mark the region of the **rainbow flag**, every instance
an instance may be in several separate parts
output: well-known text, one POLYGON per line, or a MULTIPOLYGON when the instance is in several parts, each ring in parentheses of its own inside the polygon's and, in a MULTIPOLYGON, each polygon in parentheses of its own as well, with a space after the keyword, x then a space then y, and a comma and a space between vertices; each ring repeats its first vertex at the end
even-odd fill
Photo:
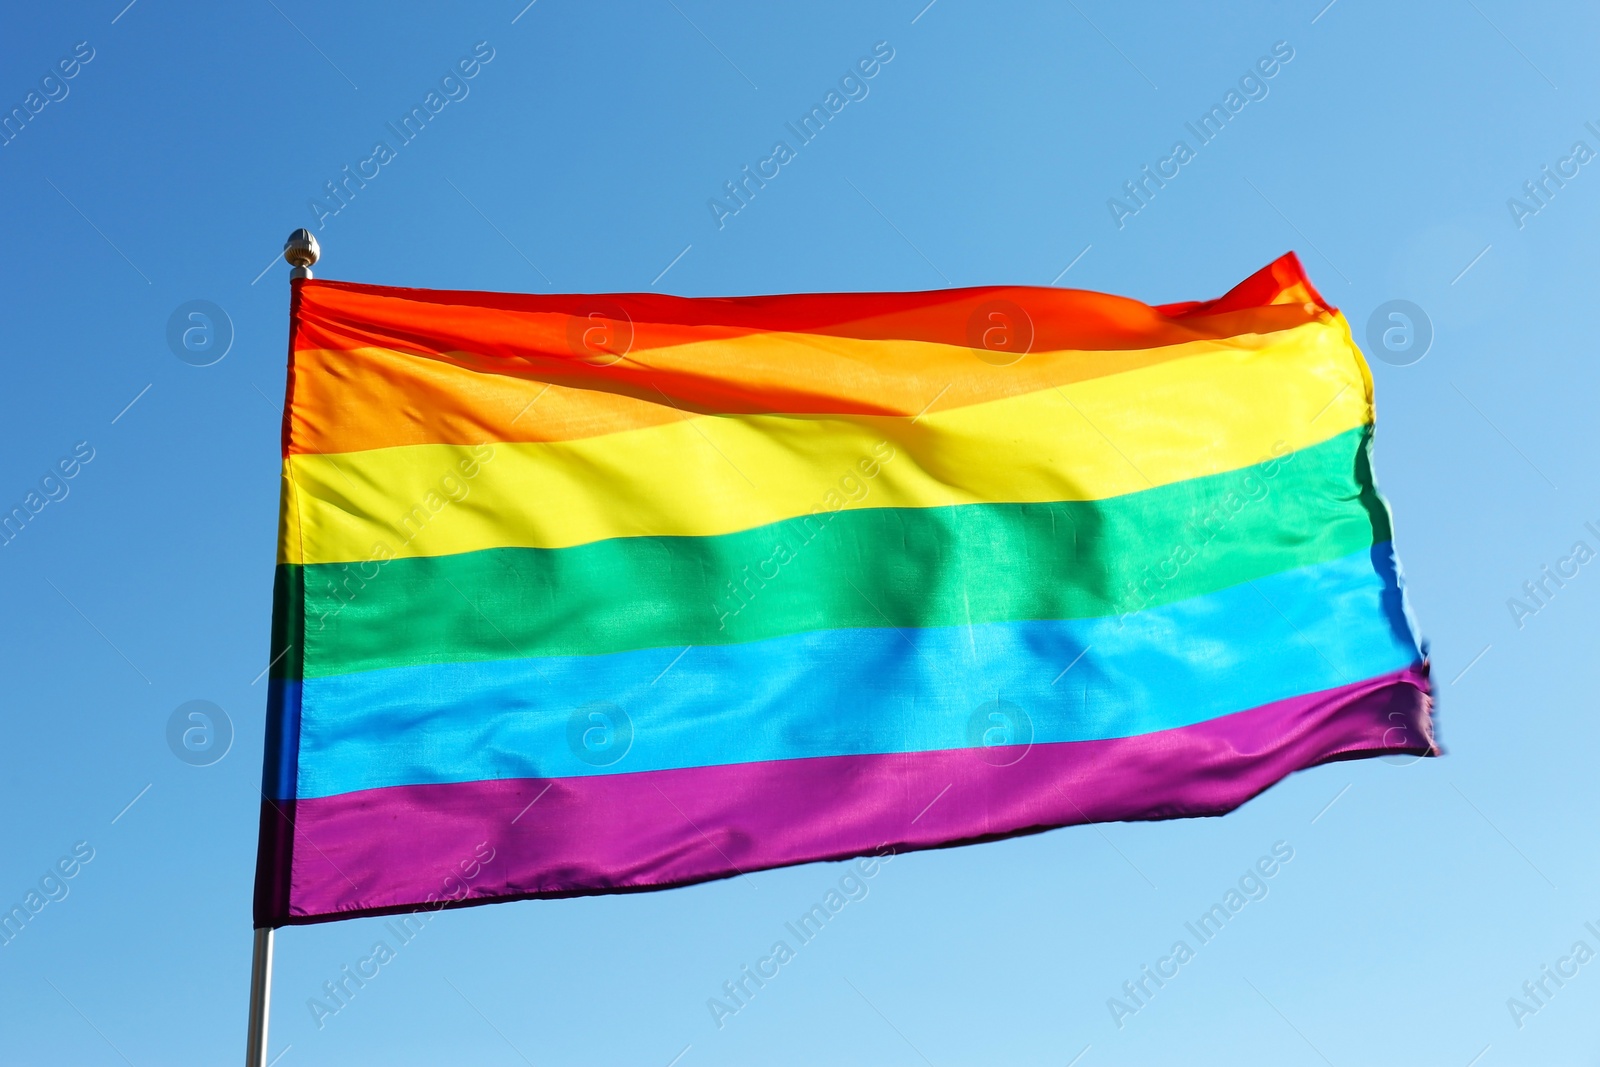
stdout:
POLYGON ((776 866, 975 842, 1081 823, 1223 814, 1301 767, 1385 753, 1435 754, 1427 667, 1405 611, 1387 507, 1373 483, 1373 381, 1343 317, 1317 294, 1289 254, 1214 301, 1157 306, 1099 293, 1034 287, 711 299, 436 292, 307 279, 294 284, 255 924, 273 926, 425 908, 679 886, 776 866))

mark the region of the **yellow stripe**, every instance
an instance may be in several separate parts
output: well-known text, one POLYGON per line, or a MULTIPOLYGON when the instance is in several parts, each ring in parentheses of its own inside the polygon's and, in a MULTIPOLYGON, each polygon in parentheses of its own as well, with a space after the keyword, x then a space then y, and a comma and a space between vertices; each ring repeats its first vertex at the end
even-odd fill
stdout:
POLYGON ((280 561, 317 563, 450 554, 494 547, 565 547, 617 536, 722 534, 841 506, 922 507, 969 503, 1100 499, 1241 467, 1327 439, 1372 419, 1366 370, 1342 320, 1242 342, 1234 348, 1019 396, 917 416, 688 415, 663 425, 567 442, 405 446, 334 455, 294 455, 285 462, 298 499, 296 530, 280 542, 280 561))

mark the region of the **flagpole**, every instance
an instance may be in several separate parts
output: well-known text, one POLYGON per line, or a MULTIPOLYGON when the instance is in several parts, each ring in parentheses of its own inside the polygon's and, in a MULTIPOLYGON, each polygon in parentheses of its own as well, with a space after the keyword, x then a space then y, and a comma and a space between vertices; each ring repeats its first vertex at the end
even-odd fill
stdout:
POLYGON ((267 1067, 267 1044, 274 931, 270 926, 254 930, 253 955, 251 977, 246 1067, 267 1067))
POLYGON ((314 236, 305 228, 294 230, 285 243, 283 257, 291 264, 290 279, 308 279, 312 277, 310 267, 315 264, 320 257, 320 247, 314 236))
MULTIPOLYGON (((247 1038, 246 1067, 268 1067, 268 1035, 270 1015, 270 998, 275 929, 271 926, 254 929, 247 1038)), ((291 266, 290 280, 312 278, 310 267, 320 258, 320 248, 314 236, 303 228, 293 232, 285 242, 283 256, 291 266)))

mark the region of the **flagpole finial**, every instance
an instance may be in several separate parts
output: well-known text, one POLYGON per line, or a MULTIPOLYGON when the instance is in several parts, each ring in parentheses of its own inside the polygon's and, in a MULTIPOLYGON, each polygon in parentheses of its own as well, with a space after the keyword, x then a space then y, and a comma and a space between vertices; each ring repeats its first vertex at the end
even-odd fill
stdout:
POLYGON ((284 247, 284 258, 292 267, 290 275, 291 279, 312 277, 310 267, 317 262, 320 256, 320 247, 315 237, 306 229, 302 228, 294 231, 287 240, 284 247))

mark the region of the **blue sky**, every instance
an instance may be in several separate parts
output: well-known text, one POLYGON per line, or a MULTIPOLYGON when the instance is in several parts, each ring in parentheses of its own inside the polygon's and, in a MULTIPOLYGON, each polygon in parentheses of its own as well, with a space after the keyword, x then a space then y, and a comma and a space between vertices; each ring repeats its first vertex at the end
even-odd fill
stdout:
POLYGON ((282 932, 271 1051, 282 1067, 353 1062, 522 1064, 973 1063, 1594 1064, 1600 1056, 1600 962, 1576 963, 1574 942, 1600 952, 1594 707, 1600 564, 1575 561, 1576 541, 1600 551, 1593 308, 1600 172, 1574 144, 1600 151, 1595 12, 1576 4, 1304 2, 1163 10, 1095 1, 983 4, 955 0, 736 6, 695 0, 329 6, 282 0, 216 6, 114 1, 17 9, 0 44, 0 107, 25 109, 0 151, 8 234, 3 307, 9 387, 0 392, 0 505, 54 496, 0 552, 0 648, 4 648, 0 904, 18 903, 65 857, 72 876, 0 957, 0 1059, 12 1064, 195 1064, 234 1060, 243 1046, 287 307, 283 237, 319 219, 309 204, 432 90, 457 96, 320 229, 322 277, 411 286, 547 292, 655 290, 690 295, 1052 282, 1164 301, 1212 297, 1290 248, 1361 336, 1391 300, 1420 307, 1432 345, 1373 359, 1380 415, 1376 456, 1419 624, 1433 651, 1445 760, 1345 763, 1298 774, 1225 819, 1077 828, 1003 843, 898 857, 742 1011, 718 1029, 705 1004, 839 880, 840 867, 818 864, 662 894, 493 906, 438 916, 320 1030, 305 1002, 372 950, 382 919, 282 932), (1279 841, 1294 851, 1254 901, 1120 1029, 1106 1006, 1279 841), (720 219, 706 204, 882 41, 894 58, 739 214, 720 219), (1131 217, 1108 205, 1278 47, 1293 51, 1215 139, 1131 217), (204 767, 174 757, 168 723, 189 701, 210 701, 232 722, 231 748, 204 767), (213 304, 214 347, 180 360, 168 338, 197 300, 213 304), (1517 1020, 1506 1004, 1547 966, 1578 970, 1517 1020), (479 44, 492 56, 464 86, 440 80, 479 44), (1577 573, 1527 599, 1546 566, 1577 573))

